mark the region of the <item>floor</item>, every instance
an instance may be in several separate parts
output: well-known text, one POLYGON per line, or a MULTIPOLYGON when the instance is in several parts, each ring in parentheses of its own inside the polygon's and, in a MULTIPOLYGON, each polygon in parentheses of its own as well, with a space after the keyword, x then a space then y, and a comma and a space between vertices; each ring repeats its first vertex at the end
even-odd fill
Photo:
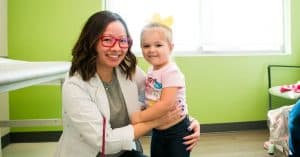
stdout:
MULTIPOLYGON (((191 157, 269 157, 266 151, 263 147, 263 142, 268 139, 268 130, 253 130, 251 131, 231 132, 215 133, 211 133, 201 134, 200 140, 198 146, 191 152, 191 157)), ((47 142, 43 143, 19 143, 11 144, 3 149, 2 152, 3 153, 2 157, 52 157, 57 143, 55 142, 47 142)), ((143 137, 142 140, 143 146, 145 153, 149 155, 149 145, 150 137, 143 137)))

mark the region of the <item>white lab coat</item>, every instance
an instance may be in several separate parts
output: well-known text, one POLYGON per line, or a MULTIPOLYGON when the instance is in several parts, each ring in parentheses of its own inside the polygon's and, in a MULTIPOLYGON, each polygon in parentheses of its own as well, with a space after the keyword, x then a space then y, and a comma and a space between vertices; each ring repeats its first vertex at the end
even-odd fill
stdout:
MULTIPOLYGON (((55 157, 95 157, 102 147, 102 127, 103 120, 102 116, 105 116, 107 120, 106 127, 106 146, 105 153, 108 154, 116 153, 122 150, 130 150, 135 148, 135 145, 133 141, 134 137, 133 125, 129 125, 121 128, 112 129, 109 123, 110 119, 110 111, 109 104, 105 90, 101 81, 97 75, 96 75, 86 82, 81 79, 80 75, 77 74, 69 78, 68 77, 64 83, 62 91, 63 99, 63 132, 58 143, 57 149, 55 153, 55 157)), ((129 116, 135 111, 140 110, 143 103, 139 102, 138 92, 142 92, 144 88, 144 79, 145 75, 141 69, 138 67, 133 80, 126 79, 125 75, 121 73, 119 69, 116 70, 119 82, 126 104, 129 116)))

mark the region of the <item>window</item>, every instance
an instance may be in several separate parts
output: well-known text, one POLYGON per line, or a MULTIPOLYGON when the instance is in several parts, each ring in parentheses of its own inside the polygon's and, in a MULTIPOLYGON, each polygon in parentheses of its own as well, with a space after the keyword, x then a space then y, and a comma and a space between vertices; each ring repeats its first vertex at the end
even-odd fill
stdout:
POLYGON ((176 55, 226 55, 230 54, 239 55, 274 54, 286 54, 290 53, 289 47, 290 43, 289 38, 289 0, 191 0, 187 1, 173 0, 106 0, 105 5, 106 9, 118 13, 124 18, 127 23, 133 39, 133 51, 139 54, 141 51, 139 45, 139 38, 142 27, 150 21, 156 21, 164 23, 168 25, 173 29, 174 41, 175 46, 174 49, 176 55))

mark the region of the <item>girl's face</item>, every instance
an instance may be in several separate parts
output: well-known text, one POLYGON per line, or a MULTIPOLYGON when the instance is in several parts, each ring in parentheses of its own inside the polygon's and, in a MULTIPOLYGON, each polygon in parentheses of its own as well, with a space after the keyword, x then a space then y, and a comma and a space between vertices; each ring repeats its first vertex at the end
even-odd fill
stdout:
POLYGON ((171 44, 168 40, 163 28, 148 28, 146 29, 145 29, 142 35, 141 42, 141 46, 144 58, 147 61, 152 65, 154 69, 158 69, 169 63, 170 57, 171 52, 173 48, 173 44, 171 44))
POLYGON ((129 41, 127 37, 126 31, 122 23, 118 21, 114 21, 109 24, 103 33, 99 38, 100 38, 98 44, 97 42, 96 50, 98 55, 97 56, 96 62, 97 64, 97 68, 105 68, 112 69, 120 64, 124 58, 128 50, 129 45, 129 41), (125 43, 128 42, 128 45, 125 43))

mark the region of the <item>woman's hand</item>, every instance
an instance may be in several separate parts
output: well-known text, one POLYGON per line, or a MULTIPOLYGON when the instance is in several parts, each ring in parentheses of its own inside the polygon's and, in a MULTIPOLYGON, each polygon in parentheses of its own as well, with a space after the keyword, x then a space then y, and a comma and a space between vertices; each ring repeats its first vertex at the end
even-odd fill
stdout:
POLYGON ((183 117, 185 113, 182 111, 182 107, 178 105, 176 106, 174 106, 171 111, 168 112, 168 113, 161 117, 156 119, 158 125, 156 127, 172 123, 172 122, 177 121, 182 118, 182 115, 183 117))
POLYGON ((188 129, 192 131, 192 134, 189 135, 184 137, 183 139, 185 140, 184 144, 188 146, 187 149, 187 150, 192 151, 192 150, 197 144, 200 138, 200 126, 199 122, 195 119, 193 120, 192 120, 190 125, 188 129))

